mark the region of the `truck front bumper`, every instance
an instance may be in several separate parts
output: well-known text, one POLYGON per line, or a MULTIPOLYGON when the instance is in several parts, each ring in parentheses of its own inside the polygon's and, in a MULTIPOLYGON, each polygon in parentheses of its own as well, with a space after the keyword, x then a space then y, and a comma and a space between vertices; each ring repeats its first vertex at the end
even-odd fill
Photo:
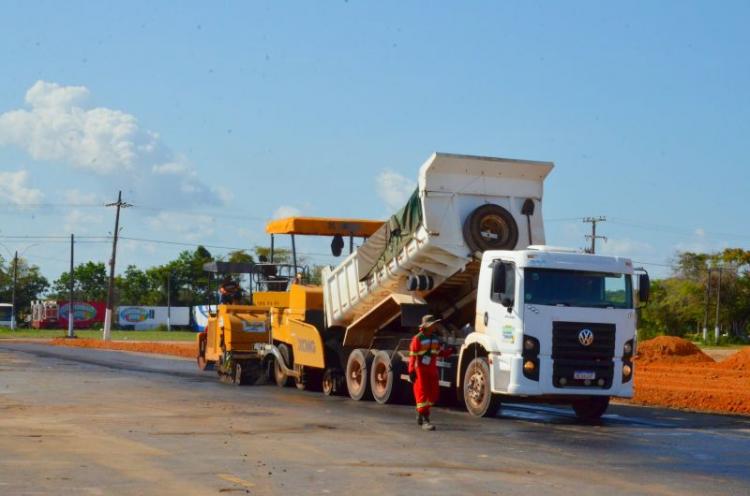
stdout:
MULTIPOLYGON (((493 393, 522 396, 607 396, 629 398, 633 397, 633 381, 632 374, 629 381, 623 383, 623 361, 617 357, 613 358, 613 365, 611 381, 607 380, 605 386, 600 386, 596 383, 601 377, 594 376, 590 381, 590 385, 581 384, 564 386, 559 385, 559 378, 555 382, 554 371, 554 361, 549 357, 539 356, 539 381, 527 378, 523 372, 523 359, 520 355, 498 354, 490 355, 491 379, 491 384, 493 393)), ((593 372, 583 369, 580 374, 593 372)))

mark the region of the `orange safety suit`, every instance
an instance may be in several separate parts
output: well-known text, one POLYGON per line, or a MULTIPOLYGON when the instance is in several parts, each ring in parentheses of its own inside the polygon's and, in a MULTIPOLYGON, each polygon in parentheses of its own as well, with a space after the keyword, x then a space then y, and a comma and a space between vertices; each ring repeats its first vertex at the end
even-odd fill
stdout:
POLYGON ((437 401, 439 397, 439 381, 437 365, 437 357, 448 357, 453 353, 451 349, 444 348, 433 333, 427 336, 421 328, 419 332, 414 336, 410 344, 408 374, 416 373, 416 380, 414 380, 413 388, 416 404, 416 409, 419 414, 429 417, 430 409, 437 401))

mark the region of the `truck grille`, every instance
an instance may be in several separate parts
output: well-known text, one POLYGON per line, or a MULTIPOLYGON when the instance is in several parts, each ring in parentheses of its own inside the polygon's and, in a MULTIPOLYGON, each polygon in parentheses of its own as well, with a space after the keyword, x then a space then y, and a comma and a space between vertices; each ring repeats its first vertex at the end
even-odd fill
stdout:
POLYGON ((608 388, 612 385, 614 366, 613 360, 615 345, 615 336, 616 326, 612 324, 582 323, 573 322, 553 322, 553 344, 552 348, 553 370, 553 384, 557 387, 577 387, 608 388), (584 346, 579 339, 579 335, 584 328, 590 330, 593 335, 593 340, 590 345, 584 346), (576 372, 595 372, 594 380, 575 379, 576 372), (604 380, 604 384, 599 384, 600 379, 604 380))

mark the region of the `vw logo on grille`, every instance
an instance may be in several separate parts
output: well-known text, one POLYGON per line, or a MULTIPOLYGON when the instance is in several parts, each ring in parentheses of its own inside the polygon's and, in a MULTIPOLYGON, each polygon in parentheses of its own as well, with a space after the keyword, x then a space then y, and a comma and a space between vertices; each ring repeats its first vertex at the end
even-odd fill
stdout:
POLYGON ((594 336, 593 332, 589 329, 582 329, 578 334, 578 340, 581 345, 586 346, 590 346, 594 340, 594 336))

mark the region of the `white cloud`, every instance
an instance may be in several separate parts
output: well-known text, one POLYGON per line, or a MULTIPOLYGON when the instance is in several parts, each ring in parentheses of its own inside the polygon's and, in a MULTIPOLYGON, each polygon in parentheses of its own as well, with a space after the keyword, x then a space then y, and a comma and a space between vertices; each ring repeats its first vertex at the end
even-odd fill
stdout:
POLYGON ((163 143, 158 134, 140 127, 136 117, 123 111, 86 105, 90 91, 84 86, 63 86, 56 83, 38 81, 27 91, 25 100, 29 108, 13 110, 0 114, 0 145, 15 146, 25 150, 33 159, 67 164, 77 169, 92 172, 103 178, 110 189, 114 182, 118 187, 131 192, 129 200, 150 204, 219 204, 228 198, 226 191, 208 185, 202 181, 187 159, 173 152, 163 143))
POLYGON ((177 162, 168 162, 168 163, 153 165, 152 170, 155 174, 164 175, 173 175, 194 174, 194 171, 190 170, 185 164, 177 162))
POLYGON ((162 211, 156 215, 152 216, 147 219, 147 225, 154 231, 160 234, 170 233, 177 236, 176 241, 185 241, 192 242, 213 235, 216 219, 209 215, 162 211))
POLYGON ((213 190, 220 200, 223 205, 229 205, 234 198, 234 195, 230 189, 223 186, 217 186, 213 188, 213 190))
POLYGON ((154 138, 150 133, 141 131, 134 116, 115 110, 104 108, 86 109, 82 106, 90 93, 86 88, 78 86, 63 86, 38 80, 26 93, 26 100, 31 110, 19 109, 0 114, 0 144, 17 146, 23 149, 36 160, 60 160, 77 167, 98 173, 110 173, 121 168, 132 169, 139 150, 152 147, 154 138))
POLYGON ((272 215, 272 219, 279 219, 289 217, 294 217, 299 216, 302 214, 301 210, 295 207, 287 205, 282 205, 274 211, 272 215))
POLYGON ((416 188, 416 182, 397 173, 391 170, 385 170, 378 175, 376 179, 376 190, 378 195, 384 202, 390 213, 394 212, 403 207, 410 196, 416 188))
POLYGON ((66 214, 63 225, 64 232, 70 232, 78 234, 88 233, 92 231, 91 227, 96 226, 98 227, 104 222, 103 215, 84 211, 77 209, 72 209, 66 214))
POLYGON ((96 193, 90 192, 83 192, 77 189, 69 189, 64 191, 63 195, 66 203, 84 205, 99 205, 105 203, 102 199, 98 197, 96 193))
POLYGON ((627 238, 608 238, 606 241, 602 240, 597 240, 597 254, 617 256, 650 260, 651 256, 654 252, 654 247, 648 243, 627 238))
POLYGON ((38 81, 26 92, 25 101, 34 108, 69 108, 86 100, 89 95, 88 89, 82 86, 71 86, 63 87, 57 84, 42 81, 38 81))
MULTIPOLYGON (((124 250, 132 254, 136 254, 140 252, 144 252, 150 255, 154 255, 157 251, 157 247, 154 243, 129 240, 123 240, 122 246, 124 250)), ((135 260, 133 261, 137 266, 139 261, 135 260)))
POLYGON ((0 172, 0 199, 21 207, 25 205, 33 204, 41 202, 44 194, 38 189, 32 188, 27 185, 27 181, 29 176, 27 170, 19 170, 15 172, 0 172))

